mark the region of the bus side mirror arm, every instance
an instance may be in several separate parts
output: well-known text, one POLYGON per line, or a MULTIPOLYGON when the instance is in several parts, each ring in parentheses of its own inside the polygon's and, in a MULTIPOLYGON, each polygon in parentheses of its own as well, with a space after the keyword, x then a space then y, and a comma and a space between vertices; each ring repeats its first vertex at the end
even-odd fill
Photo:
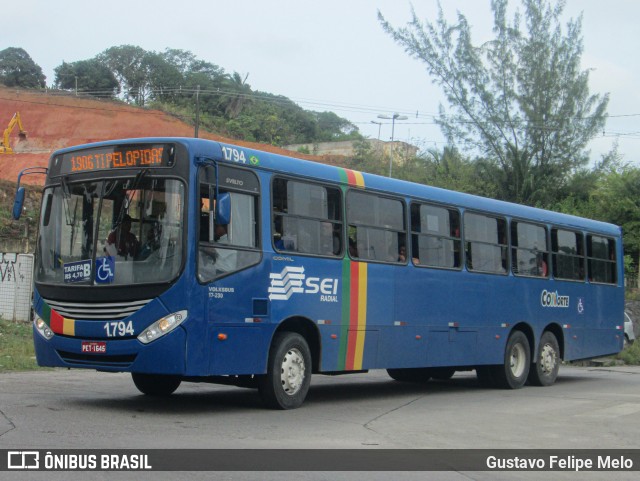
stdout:
POLYGON ((196 164, 200 166, 212 166, 215 170, 215 177, 216 181, 215 190, 216 201, 215 206, 215 224, 228 225, 231 219, 231 198, 229 193, 219 193, 219 188, 218 183, 219 178, 218 171, 218 163, 211 159, 203 157, 201 157, 196 160, 196 164))
POLYGON ((25 191, 24 187, 20 187, 20 183, 22 176, 26 175, 37 174, 45 175, 48 173, 48 169, 43 167, 31 167, 22 170, 18 176, 13 208, 12 212, 12 216, 14 220, 19 220, 22 213, 24 203, 25 191))

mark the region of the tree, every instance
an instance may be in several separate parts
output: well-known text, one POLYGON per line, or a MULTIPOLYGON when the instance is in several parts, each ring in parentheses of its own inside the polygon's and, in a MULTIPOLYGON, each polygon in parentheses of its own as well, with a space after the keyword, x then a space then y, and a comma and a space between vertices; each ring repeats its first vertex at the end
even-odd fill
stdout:
POLYGON ((601 184, 594 194, 594 200, 597 204, 597 218, 619 225, 623 228, 625 250, 633 254, 636 261, 640 253, 640 196, 640 169, 625 164, 621 169, 609 173, 603 180, 601 184))
POLYGON ((590 95, 588 87, 589 71, 579 69, 582 51, 581 18, 567 22, 567 34, 563 36, 560 18, 564 6, 561 0, 554 9, 545 0, 524 0, 524 29, 520 25, 520 16, 517 12, 512 23, 506 20, 507 0, 492 0, 495 39, 478 46, 472 43, 471 30, 465 16, 459 12, 455 26, 446 22, 441 6, 436 22, 423 24, 412 9, 412 19, 405 28, 394 29, 378 11, 379 19, 385 31, 412 56, 425 63, 433 82, 441 86, 451 109, 450 114, 441 106, 437 121, 450 144, 481 152, 485 170, 496 177, 499 198, 522 203, 544 205, 557 200, 567 175, 588 161, 587 143, 604 127, 609 96, 590 95))
POLYGON ((192 67, 197 60, 196 56, 192 52, 179 49, 166 48, 164 53, 160 54, 166 62, 174 66, 183 76, 187 74, 187 72, 191 71, 192 67))
MULTIPOLYGON (((455 148, 448 146, 439 151, 435 149, 429 149, 425 158, 420 160, 423 164, 423 182, 426 184, 451 190, 455 190, 476 195, 495 197, 496 193, 495 183, 492 178, 486 179, 482 172, 482 166, 465 157, 455 148)), ((401 168, 399 174, 403 174, 401 168)))
POLYGON ((108 67, 115 76, 119 82, 122 90, 127 98, 131 98, 139 105, 143 106, 148 93, 148 86, 149 82, 145 59, 147 55, 146 51, 140 47, 129 45, 121 45, 123 46, 112 47, 106 50, 97 56, 98 60, 108 67))
POLYGON ((581 210, 577 213, 622 226, 623 242, 625 252, 632 261, 632 269, 636 274, 640 265, 640 196, 640 169, 629 165, 619 165, 607 172, 603 172, 598 181, 595 189, 591 191, 588 201, 578 205, 581 210))
POLYGON ((119 83, 109 68, 96 59, 91 59, 68 63, 64 62, 54 70, 55 74, 54 87, 67 90, 75 90, 92 96, 113 98, 119 91, 119 83))
POLYGON ((227 79, 226 90, 222 97, 222 102, 226 103, 225 110, 225 114, 228 118, 233 119, 238 117, 242 111, 245 105, 251 101, 251 89, 250 85, 246 83, 249 74, 245 74, 244 79, 238 72, 234 72, 234 74, 227 79))
MULTIPOLYGON (((189 64, 188 69, 184 74, 185 83, 184 84, 187 91, 195 92, 198 89, 204 93, 199 95, 200 107, 203 112, 207 112, 215 117, 224 117, 225 106, 221 104, 219 92, 225 87, 228 77, 223 68, 209 62, 193 59, 189 64)), ((184 101, 194 106, 196 94, 192 93, 191 97, 184 97, 184 101)))
POLYGON ((148 89, 146 96, 151 99, 165 101, 172 99, 179 93, 179 89, 184 81, 184 78, 178 67, 172 64, 165 59, 164 55, 153 52, 147 52, 142 63, 142 67, 145 71, 146 85, 148 89))
POLYGON ((0 83, 10 87, 37 88, 46 88, 45 82, 46 78, 40 66, 36 64, 25 50, 21 48, 10 47, 0 51, 0 83))
POLYGON ((346 119, 340 117, 333 112, 316 112, 315 116, 317 120, 317 141, 357 140, 361 138, 361 137, 356 126, 346 119))

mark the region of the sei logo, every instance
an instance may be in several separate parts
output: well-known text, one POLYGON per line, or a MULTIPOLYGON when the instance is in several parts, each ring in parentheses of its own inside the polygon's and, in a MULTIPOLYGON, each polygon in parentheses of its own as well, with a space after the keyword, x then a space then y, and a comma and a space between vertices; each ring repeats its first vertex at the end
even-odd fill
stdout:
POLYGON ((293 294, 320 294, 320 300, 324 302, 338 302, 338 293, 339 279, 332 278, 306 277, 304 267, 287 266, 279 273, 270 273, 271 282, 268 291, 270 300, 289 300, 293 294))

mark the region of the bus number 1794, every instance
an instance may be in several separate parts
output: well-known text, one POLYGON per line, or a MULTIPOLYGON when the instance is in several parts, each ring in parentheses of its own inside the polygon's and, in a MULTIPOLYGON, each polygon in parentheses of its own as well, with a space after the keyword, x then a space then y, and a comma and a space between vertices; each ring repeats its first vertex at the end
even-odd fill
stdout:
POLYGON ((222 150, 223 154, 225 160, 230 161, 246 164, 247 160, 244 152, 241 150, 235 148, 231 148, 222 146, 222 150))
POLYGON ((108 337, 124 337, 128 335, 133 336, 134 332, 132 321, 126 323, 122 321, 115 321, 111 322, 104 323, 104 328, 108 337))

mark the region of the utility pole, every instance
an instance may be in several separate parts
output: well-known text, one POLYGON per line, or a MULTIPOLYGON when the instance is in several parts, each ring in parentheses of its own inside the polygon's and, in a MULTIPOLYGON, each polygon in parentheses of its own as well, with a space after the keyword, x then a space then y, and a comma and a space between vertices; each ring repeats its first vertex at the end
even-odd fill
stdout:
POLYGON ((200 106, 199 99, 200 85, 197 85, 196 96, 196 113, 195 126, 194 137, 198 139, 199 133, 199 128, 200 106))
POLYGON ((393 151, 394 136, 395 124, 396 120, 407 120, 409 117, 395 113, 390 117, 386 115, 378 115, 377 117, 381 119, 385 119, 392 120, 391 148, 389 164, 389 177, 393 176, 392 175, 393 151))

